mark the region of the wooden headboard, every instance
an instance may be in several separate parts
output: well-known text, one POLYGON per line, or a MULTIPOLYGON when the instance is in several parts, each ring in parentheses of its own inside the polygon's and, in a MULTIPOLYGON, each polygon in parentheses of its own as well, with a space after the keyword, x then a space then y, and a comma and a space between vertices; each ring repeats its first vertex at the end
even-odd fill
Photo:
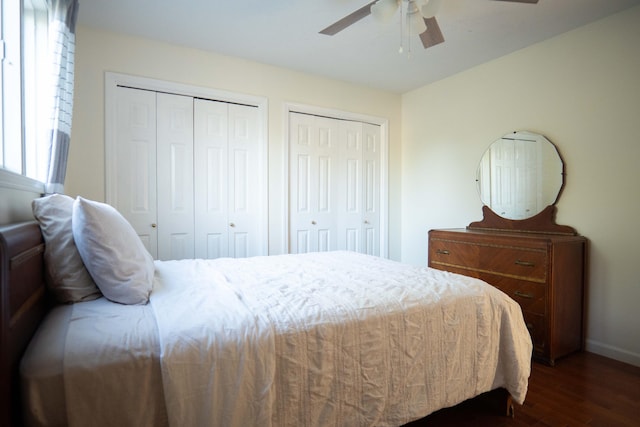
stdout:
POLYGON ((47 310, 47 298, 44 280, 44 244, 38 222, 33 221, 0 226, 0 395, 0 426, 21 426, 19 375, 19 363, 25 349, 47 310))

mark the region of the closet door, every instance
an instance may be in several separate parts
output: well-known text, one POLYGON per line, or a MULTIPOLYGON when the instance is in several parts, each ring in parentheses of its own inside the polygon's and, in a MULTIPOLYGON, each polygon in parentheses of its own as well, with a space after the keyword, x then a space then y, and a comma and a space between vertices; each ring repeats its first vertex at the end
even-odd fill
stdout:
POLYGON ((193 98, 185 96, 157 93, 157 163, 156 167, 157 179, 158 237, 158 260, 194 258, 194 189, 193 154, 193 98))
POLYGON ((363 236, 362 229, 362 216, 363 212, 362 199, 363 182, 362 145, 362 123, 351 121, 339 121, 339 150, 337 179, 338 205, 337 213, 338 225, 338 248, 362 253, 363 236))
POLYGON ((373 255, 380 255, 380 212, 380 131, 379 126, 353 121, 339 121, 339 143, 340 149, 338 175, 338 248, 373 255))
POLYGON ((371 255, 380 256, 380 239, 381 229, 380 225, 381 209, 380 197, 381 179, 381 134, 379 126, 366 123, 362 123, 362 134, 362 197, 361 201, 362 205, 362 245, 361 252, 371 255))
POLYGON ((264 184, 260 182, 260 150, 258 144, 258 110, 254 107, 200 99, 194 99, 195 117, 195 208, 196 258, 241 257, 261 255, 261 235, 260 225, 262 216, 260 198, 255 195, 264 184))
POLYGON ((112 181, 115 185, 111 192, 113 205, 131 224, 147 249, 155 259, 158 255, 158 244, 156 180, 156 92, 122 87, 117 87, 116 121, 114 125, 115 143, 112 169, 116 171, 112 181))
POLYGON ((260 183, 260 152, 257 142, 258 126, 258 111, 256 107, 234 104, 228 104, 229 121, 228 158, 229 172, 228 192, 229 256, 236 257, 244 257, 261 255, 260 242, 261 238, 260 225, 260 220, 262 216, 260 200, 258 196, 260 187, 265 183, 260 183))
POLYGON ((227 179, 229 175, 228 166, 228 130, 227 107, 226 103, 194 99, 194 143, 195 191, 197 195, 195 199, 195 257, 200 258, 215 258, 228 256, 228 224, 227 220, 228 200, 228 188, 227 179))
POLYGON ((321 117, 298 113, 290 113, 290 181, 289 252, 294 253, 333 250, 348 250, 380 256, 380 127, 365 123, 321 117))
POLYGON ((119 86, 112 89, 106 106, 107 200, 128 219, 153 257, 160 260, 192 258, 242 257, 267 254, 268 248, 266 140, 260 107, 213 101, 182 95, 119 86))
POLYGON ((294 253, 334 250, 338 249, 338 218, 336 211, 338 202, 336 187, 337 179, 335 175, 338 167, 339 152, 338 137, 338 121, 327 118, 296 113, 290 113, 290 149, 289 153, 290 171, 289 178, 290 182, 289 193, 290 212, 289 217, 289 252, 294 253))

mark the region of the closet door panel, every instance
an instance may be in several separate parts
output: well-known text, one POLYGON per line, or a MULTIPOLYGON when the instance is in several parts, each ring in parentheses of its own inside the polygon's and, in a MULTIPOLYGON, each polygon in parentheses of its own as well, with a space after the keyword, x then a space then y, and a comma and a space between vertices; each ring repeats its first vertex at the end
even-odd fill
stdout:
POLYGON ((333 205, 331 198, 333 192, 332 183, 332 164, 333 160, 330 155, 320 155, 317 159, 317 170, 311 176, 312 187, 316 189, 315 195, 317 212, 321 214, 327 214, 331 212, 333 205))
POLYGON ((380 177, 381 171, 380 126, 363 123, 362 144, 362 161, 363 165, 362 180, 362 215, 361 219, 362 223, 362 252, 371 255, 380 256, 380 177))
POLYGON ((311 171, 312 183, 311 191, 317 195, 316 205, 311 208, 315 210, 314 219, 311 224, 315 232, 312 236, 315 241, 316 250, 321 251, 338 250, 338 227, 336 214, 337 204, 337 179, 339 148, 339 136, 337 123, 335 120, 323 117, 315 117, 316 129, 315 139, 316 143, 314 148, 318 161, 316 170, 311 171))
POLYGON ((306 253, 312 251, 311 225, 313 212, 311 199, 312 195, 311 186, 312 161, 313 153, 312 147, 313 121, 306 115, 291 113, 290 118, 290 150, 289 154, 290 170, 290 203, 289 230, 290 240, 289 244, 291 253, 306 253))
POLYGON ((228 256, 228 252, 227 235, 226 231, 217 233, 211 232, 205 235, 205 241, 206 245, 205 248, 204 255, 200 256, 201 255, 196 254, 196 258, 211 259, 228 256))
POLYGON ((258 144, 258 109, 254 107, 229 103, 228 111, 229 135, 228 139, 229 161, 229 207, 228 212, 230 255, 236 257, 243 257, 260 255, 260 221, 262 214, 256 191, 261 185, 259 174, 260 166, 260 156, 258 144))
POLYGON ((232 257, 239 258, 247 257, 253 255, 250 251, 250 238, 249 233, 239 232, 233 232, 231 236, 232 241, 232 245, 230 249, 231 255, 232 257))
POLYGON ((229 256, 228 227, 227 217, 228 205, 228 178, 229 174, 228 163, 228 104, 224 103, 200 99, 194 99, 194 132, 195 202, 195 247, 196 257, 208 259, 229 256))
POLYGON ((313 216, 311 223, 312 249, 318 251, 329 251, 338 249, 338 229, 336 213, 337 205, 337 177, 339 149, 339 139, 337 121, 322 117, 315 117, 314 133, 312 133, 312 146, 316 160, 315 165, 312 161, 311 180, 311 195, 313 216))
POLYGON ((115 178, 115 194, 113 200, 113 205, 131 224, 147 249, 153 257, 157 258, 157 227, 156 170, 156 92, 121 87, 117 87, 117 94, 115 132, 116 136, 115 158, 117 174, 115 178))
POLYGON ((291 112, 290 120, 290 229, 290 253, 336 250, 338 246, 337 219, 335 214, 337 206, 337 179, 336 174, 338 166, 338 126, 335 120, 291 112))
POLYGON ((337 213, 339 234, 338 239, 338 248, 362 253, 362 127, 362 123, 350 121, 339 121, 339 164, 337 176, 338 206, 337 213))
POLYGON ((191 97, 158 93, 157 98, 157 182, 158 204, 158 260, 194 258, 194 202, 193 149, 193 102, 191 97))
POLYGON ((291 153, 292 161, 292 166, 290 170, 292 182, 292 190, 290 196, 291 209, 290 222, 290 231, 291 235, 290 250, 291 253, 306 253, 312 251, 311 242, 312 242, 310 225, 312 221, 311 198, 310 184, 311 182, 311 155, 303 148, 291 153))

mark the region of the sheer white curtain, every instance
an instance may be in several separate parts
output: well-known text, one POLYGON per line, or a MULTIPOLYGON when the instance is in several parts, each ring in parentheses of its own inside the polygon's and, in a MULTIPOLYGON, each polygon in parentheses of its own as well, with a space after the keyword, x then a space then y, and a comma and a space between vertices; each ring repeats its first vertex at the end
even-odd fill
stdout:
POLYGON ((69 148, 72 119, 74 78, 75 29, 78 11, 78 0, 47 0, 49 18, 48 33, 49 51, 51 55, 51 122, 48 141, 49 147, 49 153, 48 170, 45 185, 45 192, 50 193, 63 193, 69 148))

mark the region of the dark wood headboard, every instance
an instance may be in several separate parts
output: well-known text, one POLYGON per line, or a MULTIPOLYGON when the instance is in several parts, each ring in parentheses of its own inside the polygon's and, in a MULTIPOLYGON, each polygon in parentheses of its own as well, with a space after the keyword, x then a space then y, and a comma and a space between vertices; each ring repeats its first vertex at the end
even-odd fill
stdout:
POLYGON ((38 222, 33 221, 0 226, 0 395, 0 426, 21 426, 19 376, 19 363, 25 349, 47 310, 47 298, 44 280, 44 244, 38 222))

